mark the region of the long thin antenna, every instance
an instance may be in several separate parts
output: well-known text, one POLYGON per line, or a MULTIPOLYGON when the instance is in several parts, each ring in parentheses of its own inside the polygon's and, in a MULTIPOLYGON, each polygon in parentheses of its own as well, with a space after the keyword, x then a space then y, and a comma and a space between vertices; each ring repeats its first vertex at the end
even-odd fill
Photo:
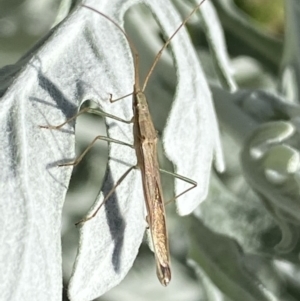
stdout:
POLYGON ((162 54, 165 49, 170 43, 173 38, 177 33, 187 22, 190 18, 195 12, 203 3, 206 0, 202 0, 191 12, 185 19, 181 24, 170 37, 163 46, 160 50, 156 56, 154 61, 146 77, 143 85, 142 92, 144 92, 150 77, 160 58, 162 54))
POLYGON ((134 63, 135 81, 135 85, 137 90, 140 90, 139 79, 138 72, 139 60, 139 56, 138 52, 133 43, 123 28, 115 21, 103 13, 99 11, 94 8, 84 4, 80 5, 95 12, 99 14, 115 25, 124 35, 129 44, 130 48, 134 58, 134 63))

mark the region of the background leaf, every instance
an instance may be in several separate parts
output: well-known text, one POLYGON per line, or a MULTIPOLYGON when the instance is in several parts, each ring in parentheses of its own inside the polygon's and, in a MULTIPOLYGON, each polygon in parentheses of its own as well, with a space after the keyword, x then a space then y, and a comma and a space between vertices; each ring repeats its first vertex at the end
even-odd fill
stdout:
MULTIPOLYGON (((171 284, 167 289, 160 287, 155 275, 153 257, 147 246, 142 245, 137 259, 125 280, 105 295, 104 300, 144 298, 206 300, 235 300, 237 292, 247 293, 247 285, 241 285, 245 273, 250 269, 249 284, 254 290, 246 298, 256 298, 254 292, 276 300, 299 300, 299 229, 297 214, 289 204, 297 204, 298 170, 290 161, 297 162, 298 152, 298 133, 297 32, 298 1, 285 1, 285 39, 273 35, 243 13, 230 1, 214 0, 213 4, 226 39, 216 38, 215 46, 224 43, 226 47, 216 47, 216 55, 225 55, 227 48, 229 58, 224 67, 211 56, 197 13, 192 19, 188 27, 206 78, 209 82, 220 127, 227 170, 222 175, 213 173, 208 198, 197 209, 197 218, 189 216, 179 220, 173 205, 167 206, 170 244, 173 271, 171 284), (258 160, 250 159, 254 142, 269 121, 284 122, 292 125, 295 134, 283 142, 269 144, 270 137, 266 135, 264 144, 255 147, 263 156, 258 160), (216 70, 220 68, 238 85, 234 94, 226 91, 230 85, 220 85, 224 80, 216 70), (290 187, 269 182, 270 178, 278 181, 284 179, 292 180, 294 196, 287 202, 277 202, 290 194, 290 187), (188 253, 192 250, 195 257, 200 256, 210 245, 212 251, 192 266, 187 266, 188 253), (213 263, 225 278, 216 281, 217 273, 208 273, 206 267, 213 263), (216 248, 224 241, 235 248, 216 248), (248 156, 246 163, 239 160, 241 151, 248 156), (191 233, 186 225, 191 223, 197 225, 191 233), (266 182, 270 193, 266 196, 266 182)), ((1 200, 3 249, 0 253, 3 273, 2 290, 10 300, 19 299, 23 281, 29 286, 37 288, 34 297, 22 294, 30 300, 46 296, 48 301, 61 299, 60 252, 59 237, 61 207, 71 168, 56 168, 53 164, 74 159, 73 138, 73 123, 62 131, 51 131, 34 128, 40 124, 58 124, 74 114, 80 105, 97 106, 90 99, 94 100, 104 108, 110 92, 116 97, 131 92, 132 86, 132 70, 131 54, 121 35, 96 16, 69 19, 51 32, 25 55, 36 39, 48 30, 55 17, 58 4, 54 1, 46 1, 36 6, 33 0, 28 0, 21 7, 18 1, 10 2, 10 9, 1 5, 0 48, 0 61, 2 66, 15 61, 17 57, 24 57, 18 63, 1 70, 0 90, 2 97, 2 151, 1 200), (98 43, 99 29, 103 27, 110 33, 98 43), (110 75, 110 68, 98 69, 100 60, 112 65, 113 71, 110 75), (107 54, 112 60, 101 55, 105 52, 103 44, 117 50, 107 54), (15 263, 24 263, 18 271, 14 264, 10 270, 9 258, 15 263), (81 35, 86 21, 94 30, 87 30, 81 35), (120 50, 124 54, 116 59, 119 42, 123 45, 120 50), (88 92, 87 82, 96 87, 92 93, 88 92), (40 249, 51 256, 38 256, 40 249), (39 101, 28 100, 32 93, 39 101), (35 13, 30 14, 30 6, 35 13), (29 183, 24 191, 24 183, 29 183), (19 255, 30 254, 26 258, 19 255)), ((75 169, 62 215, 62 243, 64 286, 63 293, 66 300, 66 287, 71 274, 78 243, 78 229, 73 225, 88 212, 98 194, 105 171, 108 153, 107 144, 99 142, 75 169)), ((162 135, 175 92, 176 75, 171 56, 167 50, 158 66, 146 90, 157 131, 162 135)), ((137 47, 141 47, 141 73, 144 77, 162 41, 163 35, 148 9, 134 6, 126 14, 125 27, 137 47)), ((101 118, 81 115, 76 122, 76 154, 80 154, 96 135, 106 135, 106 125, 101 118)), ((131 204, 131 214, 139 210, 140 222, 144 222, 144 213, 141 207, 135 207, 143 198, 139 189, 131 188, 139 200, 134 203, 127 189, 123 192, 129 197, 122 202, 118 195, 120 213, 131 204)), ((89 224, 104 246, 111 234, 103 231, 105 223, 89 224)), ((110 125, 109 135, 131 140, 131 128, 119 133, 119 125, 115 122, 110 125)), ((163 177, 166 200, 173 199, 173 179, 163 177)), ((115 113, 131 117, 131 100, 121 102, 123 109, 115 113)), ((186 5, 179 2, 175 4, 182 17, 186 16, 194 4, 186 5)), ((121 146, 122 159, 134 164, 134 153, 121 146)), ((161 149, 159 156, 163 169, 172 170, 172 164, 165 158, 161 149)), ((94 252, 93 263, 88 267, 93 270, 96 264, 106 264, 94 252)), ((96 272, 95 283, 99 283, 102 275, 96 272)), ((108 244, 110 251, 114 249, 115 240, 108 244)), ((123 172, 121 169, 113 177, 114 181, 123 172)), ((132 183, 136 175, 132 174, 128 181, 132 183)), ((88 240, 97 242, 96 235, 88 240)), ((124 225, 123 221, 112 226, 124 225)), ((183 127, 188 129, 188 120, 183 127)), ((135 240, 134 235, 126 238, 135 240)), ((123 165, 116 161, 118 168, 123 165)))

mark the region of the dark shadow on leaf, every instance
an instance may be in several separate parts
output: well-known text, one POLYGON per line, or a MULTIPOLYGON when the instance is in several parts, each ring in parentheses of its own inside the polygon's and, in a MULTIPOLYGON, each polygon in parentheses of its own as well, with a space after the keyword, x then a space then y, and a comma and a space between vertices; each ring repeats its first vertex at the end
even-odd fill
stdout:
MULTIPOLYGON (((36 70, 37 74, 37 77, 39 82, 39 86, 45 91, 47 92, 57 105, 57 106, 67 118, 69 118, 73 116, 77 111, 77 107, 72 101, 68 99, 57 85, 50 79, 46 76, 45 76, 43 71, 42 70, 42 61, 36 56, 36 63, 34 66, 31 62, 30 65, 36 70)), ((35 97, 32 97, 29 99, 41 102, 42 101, 35 97)), ((53 106, 53 104, 49 103, 47 104, 53 106)), ((77 93, 74 94, 77 95, 77 93)))
POLYGON ((57 86, 49 79, 40 72, 39 71, 38 76, 39 84, 43 89, 49 93, 49 94, 57 104, 59 108, 66 117, 67 118, 69 118, 75 115, 77 111, 77 106, 75 106, 72 102, 68 100, 57 86), (68 105, 64 105, 67 101, 68 105))
MULTIPOLYGON (((74 162, 74 157, 73 159, 69 158, 70 159, 64 159, 53 162, 46 165, 46 168, 49 169, 53 168, 54 167, 65 168, 70 166, 62 166, 59 165, 66 164, 67 164, 71 162, 74 162)), ((71 166, 73 165, 69 165, 71 166)))
POLYGON ((50 177, 56 182, 59 184, 60 184, 61 187, 68 188, 68 185, 64 185, 62 182, 57 179, 57 176, 51 173, 50 169, 55 168, 70 168, 70 166, 58 166, 58 165, 63 163, 56 162, 46 165, 46 168, 48 172, 50 177))
MULTIPOLYGON (((60 132, 72 135, 75 135, 75 132, 71 130, 59 129, 52 129, 53 132, 54 131, 60 131, 60 132)), ((44 128, 43 130, 51 130, 51 129, 44 128)), ((48 125, 44 125, 47 126, 51 126, 50 124, 46 124, 48 125)))
POLYGON ((10 142, 6 145, 9 147, 9 150, 11 165, 10 171, 13 172, 15 177, 17 177, 16 172, 17 174, 18 167, 17 169, 18 164, 19 148, 18 149, 19 144, 18 137, 14 134, 16 125, 14 119, 15 121, 14 113, 15 115, 15 113, 12 107, 11 109, 11 113, 7 115, 6 133, 8 133, 8 138, 10 142))
POLYGON ((134 164, 129 164, 121 160, 113 158, 110 158, 110 160, 121 164, 127 166, 128 168, 132 166, 134 164))
POLYGON ((48 106, 52 106, 50 107, 56 108, 57 106, 53 104, 43 100, 36 97, 29 97, 29 100, 32 101, 47 105, 48 106))
MULTIPOLYGON (((118 272, 120 271, 120 262, 121 256, 124 240, 124 235, 126 224, 124 219, 121 214, 119 206, 117 197, 115 193, 113 193, 110 198, 106 201, 105 206, 105 210, 109 228, 110 230, 111 236, 115 244, 114 251, 112 257, 112 263, 115 271, 118 272)), ((106 172, 106 176, 103 188, 104 197, 113 189, 114 185, 114 181, 111 175, 109 167, 106 172)))

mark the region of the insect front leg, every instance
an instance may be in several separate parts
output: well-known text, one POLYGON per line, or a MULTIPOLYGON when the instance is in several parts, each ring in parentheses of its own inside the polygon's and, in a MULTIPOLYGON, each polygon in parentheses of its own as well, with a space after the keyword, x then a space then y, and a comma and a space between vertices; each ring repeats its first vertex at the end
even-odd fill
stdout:
MULTIPOLYGON (((117 116, 107 113, 98 109, 85 107, 76 114, 61 124, 54 126, 49 125, 47 126, 38 126, 41 128, 58 130, 60 129, 66 124, 77 118, 79 116, 85 113, 89 113, 102 116, 116 120, 124 123, 129 124, 133 122, 133 117, 129 120, 122 119, 117 116)), ((80 156, 73 161, 65 163, 60 164, 57 166, 75 166, 79 164, 83 158, 87 153, 93 146, 97 140, 101 140, 109 142, 117 143, 123 145, 128 146, 133 148, 133 145, 127 143, 122 141, 111 138, 104 136, 100 135, 94 138, 94 139, 88 146, 80 156)))
POLYGON ((128 146, 132 148, 134 148, 134 146, 128 143, 118 140, 108 137, 98 135, 100 136, 95 137, 94 139, 88 146, 80 156, 78 157, 73 161, 66 163, 60 164, 57 166, 75 166, 79 164, 83 158, 93 146, 97 140, 101 140, 116 143, 122 145, 128 146))
POLYGON ((55 126, 51 125, 44 126, 40 125, 39 127, 41 128, 58 130, 62 128, 65 124, 69 123, 81 115, 85 113, 89 113, 94 114, 100 116, 104 116, 124 123, 129 124, 133 122, 133 118, 132 118, 129 120, 127 120, 120 118, 119 117, 105 112, 98 109, 90 108, 87 107, 80 110, 80 111, 70 118, 68 119, 64 122, 60 124, 55 126))

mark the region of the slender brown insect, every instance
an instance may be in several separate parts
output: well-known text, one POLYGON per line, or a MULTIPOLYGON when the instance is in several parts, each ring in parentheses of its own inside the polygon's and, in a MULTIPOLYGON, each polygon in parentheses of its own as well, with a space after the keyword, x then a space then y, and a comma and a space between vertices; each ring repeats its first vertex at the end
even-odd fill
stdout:
MULTIPOLYGON (((157 153, 157 136, 149 110, 147 101, 144 92, 151 74, 160 58, 164 49, 168 46, 172 39, 176 34, 186 23, 191 16, 201 5, 206 0, 202 0, 192 11, 181 24, 166 42, 158 53, 148 73, 141 90, 138 71, 139 65, 139 56, 137 51, 124 29, 113 20, 101 12, 93 8, 86 5, 81 5, 99 14, 115 25, 125 36, 130 46, 134 58, 135 82, 132 93, 133 97, 133 120, 127 121, 119 118, 93 109, 86 108, 59 126, 53 127, 46 127, 56 129, 60 128, 65 124, 85 112, 89 112, 103 115, 124 122, 129 123, 133 122, 134 145, 106 137, 101 136, 97 136, 84 152, 75 161, 62 165, 77 165, 92 146, 98 139, 114 142, 134 147, 137 158, 137 165, 129 168, 121 177, 117 182, 111 191, 107 194, 102 203, 92 215, 78 222, 78 223, 85 222, 93 218, 108 199, 129 173, 132 169, 137 168, 141 170, 144 194, 147 211, 147 220, 152 238, 156 263, 157 275, 159 280, 163 286, 167 286, 171 279, 170 259, 165 210, 157 153)), ((182 176, 161 170, 161 171, 174 176, 190 183, 192 186, 181 193, 174 198, 175 199, 197 186, 197 183, 182 176)), ((114 100, 110 99, 111 103, 127 97, 128 95, 114 100)))
MULTIPOLYGON (((186 23, 192 15, 201 5, 205 0, 198 4, 176 30, 163 46, 157 55, 147 75, 142 88, 140 86, 138 69, 139 67, 139 57, 138 53, 130 39, 124 30, 113 20, 104 14, 91 7, 82 4, 82 6, 98 13, 111 22, 118 28, 119 28, 126 38, 132 51, 134 59, 135 81, 133 95, 133 116, 134 146, 136 152, 137 160, 137 167, 141 170, 144 194, 147 210, 147 220, 150 230, 153 244, 157 270, 157 275, 162 285, 167 286, 171 279, 170 259, 165 210, 157 153, 157 136, 149 110, 147 101, 144 92, 151 74, 161 56, 163 51, 168 45, 176 34, 186 23)), ((179 195, 176 198, 197 186, 196 183, 181 176, 174 175, 194 185, 187 189, 179 195)), ((131 167, 121 178, 115 186, 119 184, 132 169, 131 167)), ((100 208, 93 215, 87 219, 91 218, 97 213, 100 208)), ((114 100, 115 101, 125 98, 124 97, 114 100)), ((109 197, 109 193, 105 199, 109 197)))

